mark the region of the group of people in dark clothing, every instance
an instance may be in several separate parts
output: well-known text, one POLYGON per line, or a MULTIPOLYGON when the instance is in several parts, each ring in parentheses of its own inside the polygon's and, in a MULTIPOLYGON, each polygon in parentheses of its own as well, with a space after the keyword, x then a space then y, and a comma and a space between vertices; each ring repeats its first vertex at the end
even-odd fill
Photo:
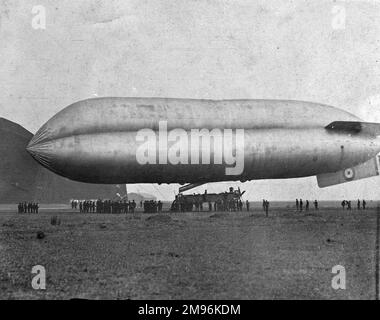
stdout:
POLYGON ((38 213, 39 208, 39 204, 35 202, 23 202, 18 204, 18 213, 38 213))
MULTIPOLYGON (((348 210, 352 210, 351 200, 344 200, 340 203, 344 211, 345 207, 348 210)), ((366 208, 366 201, 363 199, 361 202, 358 198, 357 203, 357 209, 359 210, 363 209, 364 211, 366 208)), ((296 207, 297 211, 302 211, 303 209, 303 200, 301 199, 296 199, 296 207)), ((305 205, 305 210, 309 210, 309 202, 307 199, 305 205)), ((317 211, 318 209, 318 202, 316 199, 314 202, 314 207, 317 211)))
MULTIPOLYGON (((225 201, 221 200, 214 202, 213 207, 214 205, 214 211, 243 211, 243 202, 239 199, 233 198, 235 199, 230 199, 230 201, 225 200, 225 201)), ((195 210, 198 211, 203 211, 203 203, 197 204, 196 202, 195 206, 195 210)), ((212 211, 212 203, 208 201, 208 211, 212 211)), ((248 203, 248 207, 249 209, 249 205, 248 203)))
POLYGON ((134 213, 136 206, 136 201, 122 201, 104 200, 98 199, 96 200, 88 200, 78 201, 72 200, 71 205, 72 209, 77 209, 79 206, 79 212, 82 213, 134 213))
MULTIPOLYGON (((304 205, 304 204, 302 199, 296 199, 296 210, 299 211, 303 211, 304 205)), ((310 204, 309 200, 306 200, 305 205, 305 210, 307 211, 309 210, 310 204)), ((318 207, 319 204, 317 200, 314 200, 313 205, 314 203, 314 209, 316 210, 320 209, 318 207)))
MULTIPOLYGON (((123 201, 103 200, 100 199, 96 200, 84 200, 80 201, 76 200, 71 200, 71 209, 78 209, 82 213, 134 213, 136 206, 135 200, 129 201, 123 201)), ((227 211, 243 211, 243 203, 240 199, 235 201, 231 201, 228 203, 208 203, 208 211, 216 210, 227 211)), ((143 207, 145 213, 153 213, 162 212, 163 205, 162 201, 148 200, 140 203, 140 207, 143 207)), ((18 204, 18 213, 38 213, 39 209, 39 204, 35 202, 22 202, 18 204)), ((305 207, 302 199, 296 199, 296 207, 297 211, 309 210, 310 205, 309 200, 305 200, 305 207)), ((340 203, 343 209, 352 210, 351 200, 344 200, 340 203)), ((366 201, 357 199, 357 210, 366 210, 366 201)), ((195 208, 196 211, 203 211, 203 203, 193 204, 190 206, 194 206, 190 211, 195 208)), ((268 216, 269 205, 269 201, 264 199, 263 200, 263 209, 268 216)), ((318 211, 318 201, 314 199, 314 209, 318 211)), ((249 211, 250 205, 248 199, 246 202, 246 210, 249 211)))
MULTIPOLYGON (((220 199, 214 202, 198 202, 176 201, 172 202, 171 211, 183 212, 192 211, 200 212, 205 211, 231 211, 229 212, 236 211, 243 211, 244 203, 239 199, 232 199, 229 201, 220 199)), ((250 209, 250 204, 248 200, 245 203, 246 210, 249 211, 250 209)))
MULTIPOLYGON (((349 200, 343 200, 341 203, 341 204, 343 211, 347 206, 347 210, 352 210, 351 201, 349 200)), ((362 210, 366 210, 366 201, 363 199, 361 202, 359 198, 357 201, 357 209, 359 210, 364 209, 362 210)))
POLYGON ((163 203, 159 200, 160 201, 150 200, 146 200, 148 201, 144 201, 143 205, 144 211, 144 213, 153 213, 162 212, 163 203))

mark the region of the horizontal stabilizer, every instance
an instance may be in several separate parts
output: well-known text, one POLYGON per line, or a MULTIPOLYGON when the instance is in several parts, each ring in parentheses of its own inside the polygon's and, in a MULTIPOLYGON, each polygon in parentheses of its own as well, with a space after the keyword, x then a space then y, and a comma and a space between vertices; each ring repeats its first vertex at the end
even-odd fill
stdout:
POLYGON ((338 172, 328 173, 317 175, 318 187, 322 188, 351 181, 359 180, 373 176, 379 175, 379 171, 378 160, 379 154, 376 157, 369 160, 368 161, 358 165, 351 168, 347 168, 338 172))
POLYGON ((325 129, 334 132, 341 132, 351 134, 356 134, 360 133, 367 134, 372 136, 376 136, 380 135, 380 123, 374 123, 354 121, 334 121, 325 127, 325 129))

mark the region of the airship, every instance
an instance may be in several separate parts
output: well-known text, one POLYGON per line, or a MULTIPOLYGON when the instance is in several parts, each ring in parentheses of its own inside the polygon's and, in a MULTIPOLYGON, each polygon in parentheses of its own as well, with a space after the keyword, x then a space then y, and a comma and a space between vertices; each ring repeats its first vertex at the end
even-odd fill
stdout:
POLYGON ((43 166, 59 175, 81 182, 105 184, 138 183, 179 183, 194 186, 206 183, 224 181, 245 181, 263 179, 281 179, 316 176, 319 187, 324 187, 378 175, 379 162, 377 155, 380 151, 380 124, 365 122, 349 112, 327 105, 303 101, 281 100, 202 100, 191 99, 105 97, 75 102, 57 113, 39 129, 28 144, 27 149, 31 156, 43 166))

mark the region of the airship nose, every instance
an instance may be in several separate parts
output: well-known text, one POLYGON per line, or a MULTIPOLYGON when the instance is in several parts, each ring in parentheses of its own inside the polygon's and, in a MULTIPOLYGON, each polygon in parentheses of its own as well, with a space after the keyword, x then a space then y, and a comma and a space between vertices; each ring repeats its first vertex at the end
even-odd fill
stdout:
POLYGON ((49 155, 48 148, 46 148, 46 143, 38 143, 36 144, 31 141, 26 148, 27 152, 38 162, 45 167, 50 168, 50 163, 51 163, 49 155))
POLYGON ((42 127, 33 137, 28 144, 26 148, 27 152, 38 162, 46 168, 51 169, 52 151, 52 143, 46 139, 46 131, 42 127))

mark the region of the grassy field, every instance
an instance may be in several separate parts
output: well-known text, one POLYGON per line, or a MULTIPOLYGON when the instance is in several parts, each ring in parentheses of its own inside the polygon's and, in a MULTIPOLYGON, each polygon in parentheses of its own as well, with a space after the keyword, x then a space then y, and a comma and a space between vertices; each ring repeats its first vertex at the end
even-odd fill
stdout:
POLYGON ((375 299, 375 266, 376 210, 359 211, 353 210, 349 212, 334 208, 299 213, 290 208, 272 208, 266 218, 260 208, 250 212, 232 213, 172 213, 153 215, 137 213, 133 215, 85 214, 74 213, 67 209, 44 210, 39 214, 19 214, 6 210, 0 213, 0 299, 68 299, 72 298, 107 299, 331 299, 375 299), (332 267, 340 264, 346 268, 346 290, 335 290, 331 287, 332 267), (31 271, 34 265, 43 265, 46 270, 46 290, 33 290, 31 284, 33 275, 31 271), (51 216, 57 216, 60 221, 59 225, 51 225, 51 216), (42 240, 36 237, 40 230, 46 235, 42 240))

